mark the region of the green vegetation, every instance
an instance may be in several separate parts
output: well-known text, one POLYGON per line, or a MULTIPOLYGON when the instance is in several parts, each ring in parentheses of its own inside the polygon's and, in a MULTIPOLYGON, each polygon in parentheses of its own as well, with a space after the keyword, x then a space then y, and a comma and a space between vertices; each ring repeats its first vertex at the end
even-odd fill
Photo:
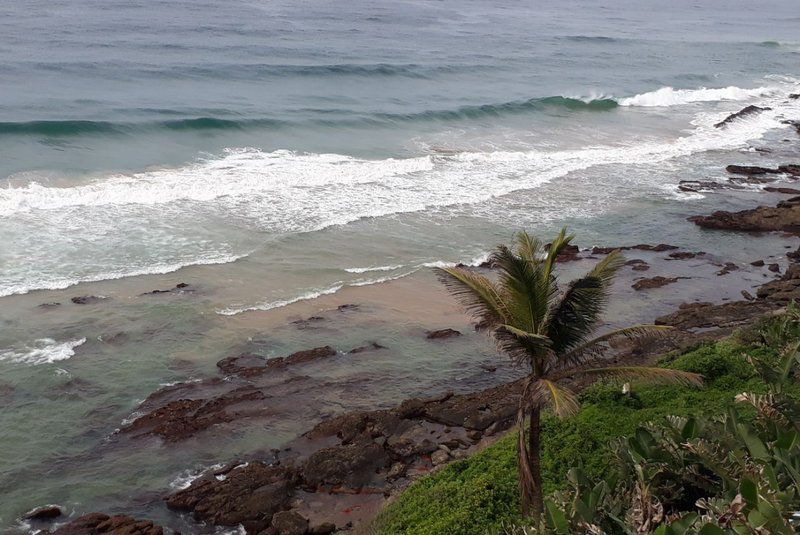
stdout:
POLYGON ((568 247, 574 237, 563 229, 548 246, 523 231, 517 234, 512 247, 499 245, 489 260, 497 269, 499 276, 494 280, 468 269, 458 267, 439 269, 441 280, 493 336, 501 352, 529 371, 520 393, 517 421, 517 476, 520 492, 520 507, 523 514, 538 520, 544 509, 541 450, 543 442, 551 439, 543 436, 542 413, 549 408, 556 417, 565 418, 575 415, 580 407, 579 399, 564 382, 575 380, 587 382, 605 378, 636 380, 662 384, 701 385, 702 380, 698 374, 675 368, 632 366, 606 366, 606 354, 615 341, 653 336, 669 329, 663 326, 643 325, 616 330, 593 339, 610 294, 611 282, 626 261, 618 251, 610 253, 583 276, 569 283, 563 290, 559 288, 555 271, 557 259, 568 247))
POLYGON ((516 439, 514 432, 468 460, 458 461, 412 485, 381 513, 374 526, 376 534, 449 535, 491 533, 648 533, 658 534, 793 533, 785 518, 800 508, 800 440, 796 399, 800 399, 800 391, 795 376, 800 358, 797 351, 800 337, 800 315, 792 309, 786 317, 734 338, 661 359, 661 367, 701 374, 707 378, 707 387, 701 391, 672 386, 634 386, 631 395, 610 384, 596 384, 580 394, 582 409, 573 417, 561 420, 546 414, 542 421, 542 469, 544 489, 549 496, 543 522, 535 530, 522 518, 517 488, 516 439))

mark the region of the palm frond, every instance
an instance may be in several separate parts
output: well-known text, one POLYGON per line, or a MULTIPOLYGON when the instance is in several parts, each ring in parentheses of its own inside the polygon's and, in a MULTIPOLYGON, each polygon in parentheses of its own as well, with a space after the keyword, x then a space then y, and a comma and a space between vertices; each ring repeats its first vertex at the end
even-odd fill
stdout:
POLYGON ((509 356, 515 363, 520 364, 529 362, 534 370, 540 372, 542 369, 542 364, 550 351, 550 340, 545 336, 523 330, 507 324, 504 324, 497 327, 493 335, 501 352, 509 356))
POLYGON ((563 227, 557 236, 551 243, 548 250, 544 268, 545 276, 549 278, 552 274, 553 267, 555 264, 557 258, 576 236, 573 234, 567 235, 567 231, 566 227, 563 227))
POLYGON ((508 247, 500 245, 492 256, 492 262, 500 268, 499 284, 512 317, 508 323, 532 332, 536 331, 541 324, 548 308, 550 297, 548 286, 544 281, 542 260, 538 258, 526 258, 518 255, 508 247))
POLYGON ((511 318, 506 304, 503 300, 500 290, 495 283, 482 275, 462 268, 453 267, 451 268, 436 268, 439 279, 447 287, 450 292, 464 307, 468 313, 493 326, 499 324, 507 323, 511 318))
POLYGON ((618 251, 614 251, 599 262, 583 277, 572 281, 560 299, 549 313, 548 335, 553 341, 553 350, 557 353, 566 352, 582 344, 594 330, 602 312, 605 308, 609 297, 611 283, 615 274, 624 264, 624 258, 618 251))
POLYGON ((623 381, 634 380, 655 384, 676 384, 686 386, 701 387, 704 383, 701 375, 689 372, 678 370, 656 367, 634 366, 613 366, 615 367, 593 368, 585 369, 576 371, 573 377, 588 376, 596 378, 606 378, 623 381))
POLYGON ((555 415, 562 419, 573 415, 577 413, 580 407, 580 403, 574 393, 550 380, 544 379, 539 379, 531 384, 530 394, 531 404, 535 406, 546 407, 550 407, 555 415))
POLYGON ((660 337, 673 330, 672 326, 654 325, 639 325, 631 327, 617 329, 597 337, 580 345, 565 353, 559 354, 553 353, 553 360, 548 366, 549 371, 559 374, 569 375, 572 369, 597 363, 601 360, 605 353, 615 341, 625 340, 636 341, 648 340, 660 337))

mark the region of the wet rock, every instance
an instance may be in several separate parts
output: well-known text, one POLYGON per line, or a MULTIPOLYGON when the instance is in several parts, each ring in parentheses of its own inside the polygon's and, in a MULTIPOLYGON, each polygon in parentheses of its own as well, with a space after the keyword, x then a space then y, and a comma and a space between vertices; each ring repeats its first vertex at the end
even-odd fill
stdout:
POLYGON ((370 351, 374 351, 384 349, 386 349, 386 347, 376 342, 370 342, 368 345, 355 348, 349 351, 349 354, 356 354, 370 351))
POLYGON ((794 195, 800 195, 800 190, 794 188, 782 187, 765 187, 763 191, 775 193, 794 195))
POLYGON ((767 269, 772 272, 776 273, 780 272, 780 268, 779 264, 775 263, 774 263, 767 265, 767 269))
POLYGON ((728 185, 717 182, 710 181, 681 180, 677 186, 680 191, 697 193, 713 191, 730 188, 737 189, 742 189, 742 187, 733 185, 728 185))
POLYGON ((723 276, 735 271, 739 270, 739 266, 732 262, 726 262, 722 267, 722 269, 715 274, 718 276, 723 276))
POLYGON ((290 323, 294 325, 301 329, 305 329, 317 327, 319 323, 325 321, 325 318, 321 316, 312 316, 305 319, 295 320, 290 323))
POLYGON ((40 308, 45 309, 50 309, 59 307, 62 304, 59 302, 50 302, 46 303, 43 303, 37 306, 40 308))
POLYGON ((684 260, 696 258, 697 256, 701 256, 707 254, 703 252, 688 252, 682 251, 684 252, 673 252, 668 255, 670 259, 679 260, 684 260))
POLYGON ((800 300, 800 264, 792 264, 787 269, 783 276, 778 280, 767 283, 759 287, 757 291, 757 297, 774 301, 784 302, 794 300, 800 300))
POLYGON ((783 231, 795 233, 800 233, 800 204, 797 197, 780 202, 776 207, 759 206, 758 208, 736 212, 720 211, 715 212, 709 216, 694 216, 687 219, 703 228, 723 230, 756 232, 763 231, 783 231))
POLYGON ((162 527, 156 525, 151 521, 135 519, 131 517, 122 515, 112 516, 100 513, 91 513, 77 518, 53 531, 45 531, 44 534, 59 535, 99 535, 103 534, 112 535, 163 535, 164 531, 162 527))
POLYGON ((322 487, 336 487, 343 486, 351 488, 361 488, 372 481, 376 472, 386 467, 390 461, 384 448, 372 441, 362 440, 348 445, 339 445, 319 450, 310 456, 304 466, 302 473, 303 480, 308 487, 315 489, 322 487))
POLYGON ((789 252, 785 255, 788 257, 790 261, 795 262, 800 261, 800 247, 798 247, 798 249, 794 251, 789 252))
POLYGON ((749 301, 751 301, 755 300, 755 297, 746 290, 741 290, 741 295, 746 299, 749 301))
POLYGON ((754 261, 749 265, 756 267, 762 267, 765 265, 765 261, 761 259, 754 261))
POLYGON ((189 288, 189 284, 185 283, 179 283, 173 288, 168 289, 164 290, 154 290, 141 294, 142 296, 151 295, 167 294, 178 293, 191 292, 195 290, 189 288))
POLYGON ((726 170, 728 173, 742 175, 753 175, 776 174, 780 172, 776 169, 768 168, 760 166, 751 166, 731 165, 726 166, 726 170))
POLYGON ((100 296, 88 295, 86 296, 81 296, 71 297, 71 303, 83 305, 98 303, 108 298, 104 296, 100 296))
POLYGON ((479 365, 480 368, 485 371, 491 373, 495 372, 497 369, 497 367, 493 365, 484 363, 479 365))
POLYGON ((800 164, 789 164, 785 165, 781 165, 778 167, 778 171, 791 175, 794 177, 800 176, 800 164))
POLYGON ((349 304, 338 305, 337 310, 342 312, 356 310, 360 308, 360 305, 356 304, 351 304, 347 303, 349 304))
MULTIPOLYGON (((780 122, 782 123, 780 124, 786 124, 794 127, 798 134, 800 134, 800 121, 796 120, 784 120, 780 122)), ((790 140, 786 140, 784 141, 788 141, 790 140)))
POLYGON ((444 339, 461 336, 461 332, 450 328, 431 331, 427 331, 426 336, 427 339, 444 339))
POLYGON ((212 426, 255 415, 258 411, 254 408, 247 410, 247 403, 265 399, 266 395, 259 390, 249 387, 243 387, 210 399, 181 399, 173 401, 138 418, 128 425, 120 429, 120 434, 129 434, 134 436, 155 435, 169 442, 180 441, 212 426))
POLYGON ((680 249, 679 247, 662 243, 657 245, 643 244, 639 244, 631 246, 609 247, 593 247, 591 251, 592 254, 609 254, 616 250, 624 251, 627 250, 638 250, 654 252, 663 252, 680 249))
POLYGON ((48 506, 38 507, 24 514, 22 519, 33 520, 50 520, 58 517, 62 515, 62 511, 60 507, 55 505, 46 505, 48 506))
POLYGON ((640 279, 631 286, 634 290, 639 291, 647 289, 652 289, 659 288, 676 282, 681 278, 677 277, 670 277, 656 276, 656 277, 640 279))
POLYGON ((772 109, 768 107, 761 107, 753 105, 750 105, 737 112, 732 114, 727 117, 722 121, 713 125, 717 128, 720 128, 726 126, 730 123, 740 118, 767 111, 772 109))
POLYGON ((187 488, 165 497, 167 507, 173 510, 192 513, 196 520, 222 526, 235 526, 242 524, 248 533, 256 533, 269 527, 274 514, 287 508, 292 497, 297 481, 297 473, 290 468, 269 466, 257 461, 230 470, 221 481, 215 476, 204 476, 196 480, 187 488))
POLYGON ((793 93, 788 96, 789 99, 800 99, 800 93, 793 93))
POLYGON ((268 359, 262 356, 248 353, 233 357, 228 357, 219 361, 216 366, 226 374, 233 374, 248 377, 259 375, 268 371, 282 370, 291 366, 320 360, 337 355, 336 350, 330 346, 325 346, 297 352, 285 357, 280 357, 268 359))
POLYGON ((306 535, 309 523, 307 519, 295 511, 279 511, 272 516, 272 527, 276 529, 278 535, 306 535))

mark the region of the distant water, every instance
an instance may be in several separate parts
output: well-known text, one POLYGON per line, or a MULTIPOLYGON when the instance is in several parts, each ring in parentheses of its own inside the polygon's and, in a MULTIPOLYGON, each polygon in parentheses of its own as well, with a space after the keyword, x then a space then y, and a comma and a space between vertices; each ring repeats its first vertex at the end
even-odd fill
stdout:
MULTIPOLYGON (((420 334, 429 317, 401 307, 364 311, 359 323, 346 317, 320 333, 250 312, 268 310, 392 279, 434 285, 425 269, 446 262, 479 262, 489 248, 522 227, 546 235, 565 223, 578 232, 580 245, 664 241, 743 263, 783 250, 774 237, 748 241, 732 234, 712 239, 684 221, 690 213, 752 205, 752 199, 679 192, 678 181, 720 178, 729 163, 774 164, 797 160, 796 134, 780 121, 800 118, 800 101, 786 98, 800 91, 800 11, 796 0, 611 1, 571 0, 550 3, 477 1, 322 2, 234 0, 30 0, 0 2, 0 429, 0 531, 31 506, 57 502, 76 512, 111 509, 173 522, 157 500, 181 474, 280 445, 322 414, 389 403, 414 393, 490 384, 477 363, 491 357, 461 315, 446 320, 466 333, 447 347, 431 347, 420 334), (117 449, 108 437, 159 385, 216 374, 215 361, 243 348, 276 355, 329 343, 344 350, 372 340, 387 342, 384 354, 319 374, 320 388, 301 421, 276 418, 267 424, 216 433, 178 449, 153 444, 117 449), (720 128, 712 125, 749 104, 772 108, 720 128), (139 295, 186 281, 198 293, 139 295), (110 296, 98 305, 71 305, 69 297, 87 294, 110 296)), ((619 308, 622 320, 677 304, 639 294, 619 308)), ((703 292, 706 280, 686 281, 688 291, 703 292)))

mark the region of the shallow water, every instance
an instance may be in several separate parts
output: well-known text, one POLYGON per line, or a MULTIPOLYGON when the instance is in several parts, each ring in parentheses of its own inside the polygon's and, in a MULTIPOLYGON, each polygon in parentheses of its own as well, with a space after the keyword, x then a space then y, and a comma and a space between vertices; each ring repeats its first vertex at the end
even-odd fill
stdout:
MULTIPOLYGON (((799 89, 796 5, 792 2, 611 2, 604 6, 573 0, 549 7, 512 3, 422 3, 105 2, 82 0, 0 5, 0 352, 0 526, 11 526, 22 511, 43 503, 57 502, 78 513, 100 509, 143 514, 177 526, 158 499, 182 473, 281 445, 322 417, 344 410, 386 406, 411 395, 478 388, 514 376, 507 366, 488 376, 478 365, 493 359, 491 345, 476 333, 436 283, 428 268, 442 262, 473 261, 521 227, 547 235, 566 224, 578 233, 579 246, 666 242, 741 264, 781 253, 790 239, 703 232, 684 220, 689 215, 775 202, 779 197, 758 190, 692 195, 677 191, 680 179, 723 180, 729 163, 769 165, 798 161, 797 135, 779 121, 800 118, 800 101, 785 98, 799 89), (390 349, 366 358, 345 360, 307 372, 323 386, 308 396, 306 411, 215 428, 177 448, 151 441, 133 446, 118 442, 113 433, 159 385, 214 375, 216 360, 250 348, 275 356, 328 343, 344 352, 374 339, 390 349), (470 334, 439 346, 423 340, 425 329, 452 327, 470 334), (750 103, 771 109, 717 130, 713 124, 750 103), (329 317, 325 328, 299 329, 290 322, 320 312, 329 317), (73 305, 68 299, 83 294, 109 297, 94 305, 73 305), (359 314, 338 316, 331 312, 348 301, 363 305, 359 314), (191 292, 140 295, 190 282, 191 292)), ((766 278, 765 270, 744 270, 721 284, 710 261, 666 264, 662 257, 659 270, 694 277, 656 291, 636 294, 624 283, 608 322, 648 321, 686 299, 734 299, 766 278)))

